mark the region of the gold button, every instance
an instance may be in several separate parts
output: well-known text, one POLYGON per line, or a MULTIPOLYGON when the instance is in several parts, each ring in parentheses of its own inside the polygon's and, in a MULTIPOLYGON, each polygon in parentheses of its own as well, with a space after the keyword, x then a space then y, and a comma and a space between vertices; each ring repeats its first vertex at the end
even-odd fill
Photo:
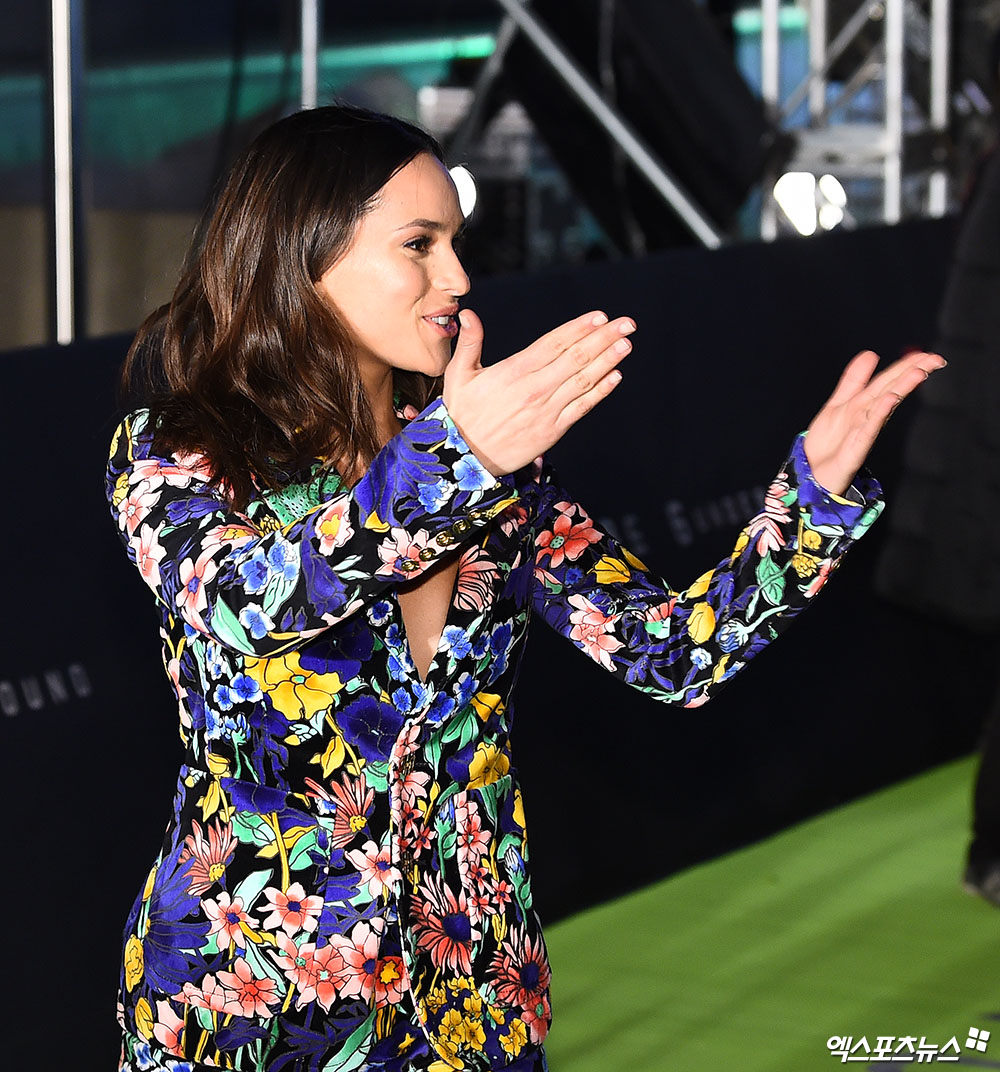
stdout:
POLYGON ((412 572, 420 568, 420 564, 414 560, 406 559, 400 565, 400 570, 404 572, 412 572))
POLYGON ((422 561, 427 561, 434 557, 435 551, 430 547, 424 547, 419 551, 418 556, 422 561))
POLYGON ((455 532, 460 535, 464 534, 472 527, 470 522, 466 519, 462 518, 455 522, 453 528, 455 532))
POLYGON ((442 546, 446 546, 452 542, 453 538, 451 533, 448 529, 438 534, 436 538, 437 542, 442 546))

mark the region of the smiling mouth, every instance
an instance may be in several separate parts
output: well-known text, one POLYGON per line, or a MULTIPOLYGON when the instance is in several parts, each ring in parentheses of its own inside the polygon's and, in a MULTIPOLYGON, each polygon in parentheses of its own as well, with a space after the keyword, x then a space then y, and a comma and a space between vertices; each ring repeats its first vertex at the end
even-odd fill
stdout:
POLYGON ((432 325, 440 331, 444 337, 454 337, 458 332, 458 327, 457 316, 453 315, 442 315, 440 316, 423 317, 424 321, 432 325))

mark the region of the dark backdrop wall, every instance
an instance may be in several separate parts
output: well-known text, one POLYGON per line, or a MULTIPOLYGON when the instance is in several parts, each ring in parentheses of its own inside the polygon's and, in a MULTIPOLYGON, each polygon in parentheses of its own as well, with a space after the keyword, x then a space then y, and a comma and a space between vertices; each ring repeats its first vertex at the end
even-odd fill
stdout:
MULTIPOLYGON (((128 340, 119 336, 66 348, 3 354, 0 447, 8 461, 3 549, 6 611, 0 659, 1 773, 6 821, 2 913, 12 977, 10 1067, 35 1067, 40 1045, 94 1071, 114 1066, 114 997, 122 920, 158 844, 180 752, 148 594, 122 554, 104 505, 101 476, 114 417, 112 381, 128 340)), ((871 565, 881 538, 876 525, 805 619, 710 706, 689 711, 664 707, 611 681, 602 670, 539 625, 532 639, 520 689, 517 753, 526 787, 539 910, 549 920, 622 892, 972 747, 989 682, 988 643, 881 606, 871 594, 871 565)), ((552 453, 564 482, 602 523, 614 525, 632 549, 681 588, 723 555, 797 433, 826 396, 847 356, 868 345, 892 358, 910 345, 929 345, 951 237, 950 222, 925 223, 710 253, 695 250, 541 276, 492 280, 474 290, 469 302, 483 317, 493 358, 516 350, 553 325, 593 306, 634 316, 640 325, 621 387, 552 453)), ((905 409, 877 450, 872 466, 892 491, 905 409)))

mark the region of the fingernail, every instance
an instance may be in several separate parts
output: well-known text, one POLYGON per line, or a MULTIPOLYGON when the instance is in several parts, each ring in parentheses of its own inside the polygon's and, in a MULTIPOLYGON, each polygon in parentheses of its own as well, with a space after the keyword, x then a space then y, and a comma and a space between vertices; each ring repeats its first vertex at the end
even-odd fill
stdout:
POLYGON ((630 320, 626 320, 619 325, 619 329, 622 334, 629 334, 635 330, 636 326, 634 322, 630 320))
POLYGON ((599 326, 608 322, 608 317, 602 312, 598 312, 592 317, 591 322, 593 326, 599 326))
POLYGON ((622 378, 622 374, 617 370, 616 370, 609 374, 609 379, 613 384, 617 384, 621 382, 622 378))
POLYGON ((622 339, 615 343, 614 350, 620 354, 627 354, 631 348, 630 342, 626 339, 622 339))

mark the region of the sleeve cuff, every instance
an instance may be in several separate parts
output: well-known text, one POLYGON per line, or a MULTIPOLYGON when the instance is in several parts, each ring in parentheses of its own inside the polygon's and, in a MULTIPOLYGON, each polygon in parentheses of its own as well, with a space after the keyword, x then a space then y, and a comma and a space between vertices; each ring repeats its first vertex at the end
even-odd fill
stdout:
POLYGON ((834 495, 816 481, 804 449, 805 432, 796 438, 792 448, 789 464, 798 487, 799 507, 812 527, 839 527, 854 540, 863 534, 884 508, 881 485, 865 468, 860 469, 845 496, 834 495))

